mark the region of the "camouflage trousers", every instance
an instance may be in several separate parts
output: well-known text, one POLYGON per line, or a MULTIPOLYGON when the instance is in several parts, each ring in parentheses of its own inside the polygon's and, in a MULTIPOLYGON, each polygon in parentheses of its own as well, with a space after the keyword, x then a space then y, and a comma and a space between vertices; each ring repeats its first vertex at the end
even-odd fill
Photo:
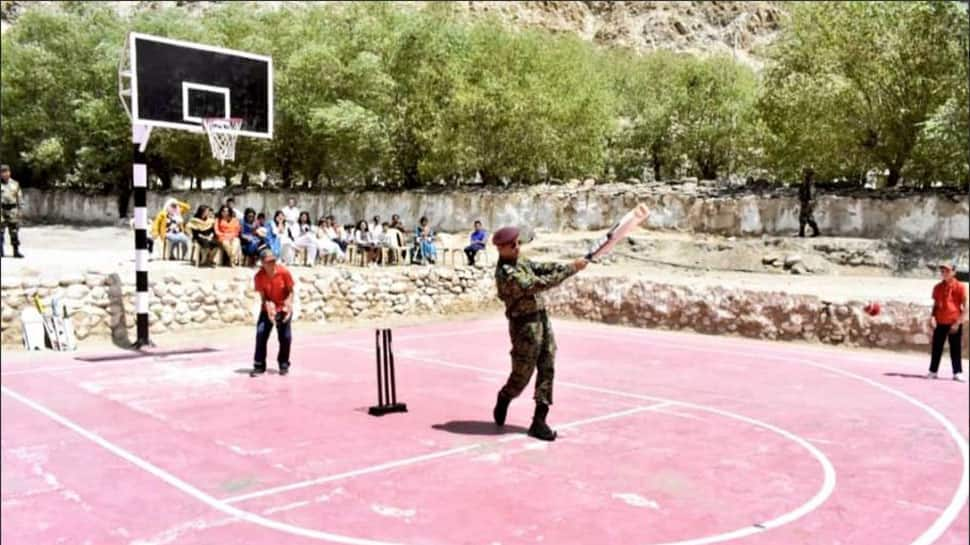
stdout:
POLYGON ((799 223, 803 225, 807 223, 814 223, 814 220, 813 216, 814 212, 814 203, 810 202, 808 203, 801 203, 799 214, 799 223))
POLYGON ((9 229, 11 242, 13 246, 20 246, 19 233, 20 214, 18 209, 3 209, 0 213, 0 246, 3 242, 7 231, 9 229))
POLYGON ((556 350, 556 344, 548 317, 544 311, 530 317, 510 319, 509 332, 512 345, 511 355, 512 369, 510 376, 501 391, 508 398, 517 398, 530 382, 533 372, 538 369, 534 398, 538 402, 551 405, 553 401, 554 362, 556 350))

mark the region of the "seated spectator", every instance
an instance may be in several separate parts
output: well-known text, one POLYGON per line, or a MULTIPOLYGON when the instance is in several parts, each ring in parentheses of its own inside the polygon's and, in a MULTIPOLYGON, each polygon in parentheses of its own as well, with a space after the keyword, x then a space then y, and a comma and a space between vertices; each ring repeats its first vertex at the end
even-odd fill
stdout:
POLYGON ((415 230, 415 254, 414 261, 418 263, 427 264, 435 264, 437 256, 434 241, 434 233, 430 227, 427 217, 421 217, 419 225, 415 230))
POLYGON ((272 252, 272 248, 270 246, 269 235, 270 229, 266 226, 257 226, 254 230, 257 242, 257 256, 256 263, 258 263, 258 256, 265 250, 272 252))
POLYGON ((277 257, 282 259, 283 254, 287 253, 292 242, 292 237, 290 237, 289 231, 284 212, 279 210, 274 213, 273 221, 269 223, 267 233, 267 238, 270 248, 277 257))
POLYGON ((385 247, 389 248, 390 262, 395 264, 399 262, 401 255, 401 249, 403 246, 403 234, 397 229, 385 222, 382 226, 383 230, 382 245, 385 247))
POLYGON ((188 251, 188 246, 189 238, 183 231, 184 222, 182 205, 184 204, 186 212, 189 206, 185 203, 172 202, 167 208, 165 233, 169 246, 169 259, 184 259, 188 251))
POLYGON ((230 208, 224 205, 220 209, 215 228, 216 233, 216 237, 221 247, 226 260, 227 266, 231 267, 235 266, 234 261, 240 250, 240 238, 241 227, 239 221, 233 217, 230 208))
POLYGON ((290 235, 293 240, 290 251, 283 259, 288 264, 292 264, 295 259, 296 248, 306 249, 307 263, 311 265, 315 262, 318 249, 315 232, 311 223, 309 213, 304 211, 299 214, 297 226, 290 228, 290 235))
POLYGON ((199 250, 199 266, 213 265, 214 266, 220 250, 220 246, 215 234, 215 219, 211 208, 205 205, 200 205, 197 210, 194 217, 186 224, 185 230, 188 235, 192 237, 193 242, 199 250))
POLYGON ((325 234, 333 243, 337 245, 341 252, 345 254, 347 249, 347 242, 343 238, 343 228, 334 221, 334 216, 326 216, 324 230, 325 234))
POLYGON ((230 213, 232 217, 238 220, 239 216, 235 208, 235 201, 233 197, 228 197, 225 202, 225 206, 228 207, 230 213))
POLYGON ((402 233, 408 232, 403 224, 401 223, 399 215, 394 214, 390 223, 389 227, 396 229, 402 233))
POLYGON ((361 220, 354 231, 354 243, 365 256, 365 265, 376 265, 380 255, 380 248, 378 243, 369 229, 369 226, 366 220, 361 220))
POLYGON ((255 259, 258 255, 258 249, 261 242, 260 238, 256 235, 255 231, 259 226, 257 222, 255 209, 247 208, 244 213, 240 236, 242 253, 250 262, 255 263, 255 259))
POLYGON ((176 215, 183 217, 190 209, 190 204, 171 198, 167 198, 161 210, 156 215, 150 228, 150 237, 148 240, 148 250, 151 255, 154 246, 153 239, 163 240, 168 238, 169 231, 168 231, 170 211, 174 209, 176 215))
POLYGON ((298 223, 298 219, 300 214, 300 210, 297 206, 297 200, 291 196, 288 200, 288 205, 282 209, 282 211, 287 221, 288 226, 295 228, 298 223))
POLYGON ((374 215, 372 223, 369 225, 369 229, 375 241, 379 240, 383 233, 383 225, 381 222, 380 216, 374 215))
POLYGON ((355 242, 355 236, 354 238, 355 229, 354 225, 348 224, 343 226, 342 230, 343 232, 342 237, 346 244, 350 244, 355 242))
POLYGON ((335 242, 331 236, 333 230, 328 228, 328 220, 325 218, 320 218, 318 222, 316 233, 316 241, 319 254, 326 256, 332 256, 341 261, 345 260, 345 255, 339 245, 335 242))
POLYGON ((474 221, 474 230, 470 237, 470 245, 465 248, 464 251, 467 257, 469 267, 470 266, 474 266, 476 254, 480 251, 485 250, 485 245, 487 237, 487 231, 484 230, 480 221, 474 221))

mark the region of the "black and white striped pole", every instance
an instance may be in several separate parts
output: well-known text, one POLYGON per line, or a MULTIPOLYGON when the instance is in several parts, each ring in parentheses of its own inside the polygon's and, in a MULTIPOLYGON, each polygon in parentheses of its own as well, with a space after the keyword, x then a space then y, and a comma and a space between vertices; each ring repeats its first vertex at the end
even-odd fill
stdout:
POLYGON ((151 127, 134 123, 132 127, 133 151, 133 187, 136 291, 135 296, 136 324, 136 340, 132 347, 138 349, 154 346, 149 337, 149 321, 148 264, 149 260, 148 241, 147 192, 147 166, 145 158, 145 150, 151 131, 151 127))

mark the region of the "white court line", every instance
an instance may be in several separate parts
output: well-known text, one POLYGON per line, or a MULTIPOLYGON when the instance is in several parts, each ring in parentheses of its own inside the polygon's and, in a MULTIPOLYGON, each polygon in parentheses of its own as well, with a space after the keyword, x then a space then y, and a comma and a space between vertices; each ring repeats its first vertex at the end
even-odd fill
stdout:
MULTIPOLYGON (((901 391, 860 375, 835 367, 800 358, 769 354, 758 354, 754 357, 806 365, 832 372, 867 384, 905 401, 922 410, 939 423, 950 435, 962 457, 963 465, 962 476, 952 499, 942 513, 927 530, 915 539, 910 545, 930 545, 939 539, 959 516, 970 495, 970 446, 965 438, 950 420, 933 408, 901 391)), ((753 357, 750 351, 743 352, 734 350, 726 350, 718 348, 692 347, 693 350, 697 350, 748 357, 753 357)), ((622 336, 645 343, 681 347, 683 345, 674 345, 632 334, 623 334, 622 336)), ((572 332, 576 335, 597 338, 604 338, 615 341, 615 337, 605 337, 593 335, 583 332, 572 332)))
MULTIPOLYGON (((298 482, 222 499, 225 503, 234 503, 251 499, 314 486, 321 484, 350 478, 445 457, 477 449, 493 442, 481 442, 372 466, 328 476, 298 482)), ((577 427, 585 424, 622 417, 667 405, 667 403, 659 403, 651 405, 643 406, 577 421, 558 427, 565 428, 577 427)), ((524 439, 529 436, 522 434, 517 434, 494 442, 502 443, 524 439)))
POLYGON ((704 419, 700 417, 693 415, 678 412, 671 410, 658 410, 657 412, 667 415, 672 416, 688 419, 704 421, 704 419))
POLYGON ((4 386, 0 386, 0 392, 7 395, 100 446, 106 450, 154 476, 186 494, 219 511, 245 521, 289 534, 315 539, 355 545, 400 545, 395 543, 358 538, 309 529, 281 522, 234 507, 206 493, 168 472, 116 445, 36 402, 4 386))
MULTIPOLYGON (((960 450, 963 457, 964 467, 963 476, 953 499, 938 519, 922 534, 910 545, 930 545, 943 534, 956 518, 966 501, 970 474, 970 455, 968 451, 967 442, 951 422, 934 409, 911 397, 906 394, 877 382, 847 371, 799 358, 770 355, 759 355, 758 357, 785 361, 795 363, 801 363, 827 370, 861 381, 900 398, 918 407, 940 423, 950 434, 960 450)), ((186 490, 177 484, 163 478, 167 482, 175 486, 224 512, 239 516, 250 522, 289 533, 317 539, 328 539, 335 542, 360 544, 381 542, 372 541, 326 533, 277 522, 254 514, 239 510, 212 497, 179 480, 179 482, 190 490, 186 490)), ((450 367, 470 369, 487 373, 496 374, 493 370, 473 367, 464 365, 442 362, 436 364, 450 367)), ((677 347, 683 346, 638 336, 624 334, 623 336, 636 339, 640 341, 667 345, 677 347)), ((751 352, 742 352, 702 348, 703 350, 751 357, 751 352)), ((678 545, 699 545, 703 543, 712 543, 708 537, 701 541, 694 540, 681 542, 677 542, 678 545)), ((657 400, 648 396, 643 396, 606 390, 604 393, 657 400)), ((174 477, 142 460, 137 460, 174 479, 174 477)), ((44 414, 61 417, 38 405, 44 414)), ((78 432, 87 437, 89 432, 83 430, 78 432)), ((733 539, 739 536, 733 536, 718 540, 733 539)), ((692 404, 674 402, 688 407, 692 404)), ((7 388, 2 387, 5 394, 10 392, 7 388)), ((700 406, 701 411, 709 408, 700 406)), ((606 389, 596 389, 593 391, 603 391, 606 389)), ((96 438, 105 441, 99 437, 92 434, 96 438)), ((607 337, 610 341, 616 339, 607 337)), ((762 531, 764 526, 756 531, 762 531)), ((595 337, 584 333, 586 336, 595 337)))
MULTIPOLYGON (((56 367, 37 367, 33 368, 0 372, 0 377, 78 370, 125 365, 134 365, 184 363, 199 361, 195 358, 204 354, 185 358, 175 359, 175 356, 158 359, 159 357, 146 356, 134 357, 116 361, 99 362, 56 367)), ((313 348, 342 347, 352 344, 360 343, 361 347, 367 346, 367 340, 349 342, 338 340, 339 334, 327 335, 334 338, 323 342, 299 343, 300 348, 313 348)), ((406 335, 394 338, 393 341, 417 339, 428 337, 439 337, 490 332, 494 333, 496 328, 490 328, 453 332, 446 332, 423 335, 406 335)), ((237 348, 206 353, 210 355, 233 356, 252 353, 252 348, 237 348)))
MULTIPOLYGON (((773 432, 799 445, 810 453, 819 463, 823 471, 823 482, 817 493, 806 502, 797 508, 772 519, 736 530, 706 537, 665 543, 656 545, 704 545, 742 538, 784 525, 804 516, 821 506, 834 491, 836 483, 836 472, 830 460, 816 447, 808 441, 793 433, 768 423, 728 411, 693 403, 657 397, 563 381, 556 381, 557 385, 583 390, 656 402, 663 404, 677 405, 711 413, 741 421, 773 432)), ((508 372, 445 361, 438 359, 409 356, 402 355, 398 358, 424 362, 439 366, 471 370, 484 373, 504 375, 508 372)), ((348 349, 363 350, 347 345, 343 346, 348 349)))

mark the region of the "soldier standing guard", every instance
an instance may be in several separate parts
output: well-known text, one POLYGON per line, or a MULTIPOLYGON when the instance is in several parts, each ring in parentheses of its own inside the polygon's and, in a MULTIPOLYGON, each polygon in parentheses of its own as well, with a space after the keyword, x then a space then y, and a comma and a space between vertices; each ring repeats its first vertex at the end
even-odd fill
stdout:
POLYGON ((804 238, 806 223, 813 229, 813 237, 819 236, 819 228, 813 217, 814 208, 817 195, 814 183, 814 170, 809 168, 804 171, 804 180, 799 189, 800 210, 799 217, 799 236, 804 238))
POLYGON ((536 404, 532 423, 528 431, 529 436, 548 441, 554 441, 557 435, 545 422, 551 404, 556 346, 550 322, 542 302, 538 297, 539 293, 558 285, 587 266, 587 261, 581 258, 568 265, 535 263, 525 259, 519 259, 519 230, 514 227, 504 227, 495 233, 492 240, 499 252, 499 259, 495 273, 498 296, 506 306, 511 344, 512 370, 507 382, 499 392, 493 414, 495 423, 500 426, 504 425, 510 402, 522 392, 531 379, 534 370, 538 369, 534 396, 536 404))
POLYGON ((5 257, 3 247, 5 234, 9 229, 11 242, 13 249, 13 257, 18 258, 24 257, 19 250, 20 243, 19 234, 20 210, 22 201, 22 194, 19 183, 11 178, 10 168, 6 165, 0 165, 0 205, 2 209, 0 213, 0 257, 5 257))

